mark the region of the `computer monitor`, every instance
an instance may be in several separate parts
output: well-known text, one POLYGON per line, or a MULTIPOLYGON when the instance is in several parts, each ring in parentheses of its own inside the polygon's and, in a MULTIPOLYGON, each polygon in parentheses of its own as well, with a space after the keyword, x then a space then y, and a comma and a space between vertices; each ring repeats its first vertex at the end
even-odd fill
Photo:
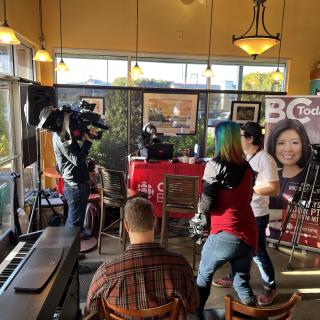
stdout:
POLYGON ((147 159, 162 160, 168 160, 173 158, 173 144, 163 143, 157 143, 147 147, 148 151, 148 155, 147 159))

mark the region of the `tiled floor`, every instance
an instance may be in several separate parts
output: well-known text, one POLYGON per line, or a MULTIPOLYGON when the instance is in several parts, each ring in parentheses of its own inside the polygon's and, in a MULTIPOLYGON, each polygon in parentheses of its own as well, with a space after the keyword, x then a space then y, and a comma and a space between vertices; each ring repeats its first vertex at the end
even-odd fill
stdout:
MULTIPOLYGON (((286 302, 294 291, 299 290, 302 296, 302 300, 299 304, 292 319, 295 320, 315 320, 320 319, 320 254, 311 252, 307 252, 306 254, 302 254, 300 249, 296 249, 292 264, 295 270, 291 271, 287 271, 287 265, 291 248, 285 247, 281 247, 279 251, 273 248, 269 248, 269 252, 275 268, 278 290, 278 296, 274 304, 286 302)), ((86 261, 103 261, 119 253, 121 249, 120 241, 110 238, 103 238, 102 255, 95 250, 86 254, 86 261)), ((226 294, 234 294, 233 289, 227 289, 213 287, 205 308, 223 308, 224 304, 223 299, 226 294)), ((188 260, 191 264, 192 258, 191 250, 187 248, 182 248, 173 244, 186 240, 182 238, 178 239, 170 239, 169 250, 176 251, 185 255, 188 260)), ((251 284, 255 292, 258 293, 262 286, 260 275, 256 265, 253 263, 251 271, 251 284)), ((224 276, 229 269, 227 264, 215 273, 215 278, 224 276)))

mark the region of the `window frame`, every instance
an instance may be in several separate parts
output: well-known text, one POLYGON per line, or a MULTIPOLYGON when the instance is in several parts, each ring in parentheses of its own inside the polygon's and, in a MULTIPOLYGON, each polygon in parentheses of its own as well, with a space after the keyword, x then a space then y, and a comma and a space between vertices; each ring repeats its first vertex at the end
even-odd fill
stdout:
MULTIPOLYGON (((127 77, 127 86, 131 88, 132 82, 132 78, 130 74, 131 67, 135 64, 135 52, 119 51, 90 50, 82 49, 64 49, 63 57, 71 57, 99 59, 103 59, 103 58, 127 60, 128 64, 127 77)), ((213 56, 211 59, 211 68, 215 65, 229 65, 240 66, 237 86, 240 91, 242 86, 243 68, 245 66, 262 66, 260 67, 268 66, 272 67, 276 70, 278 63, 278 58, 262 58, 258 62, 254 61, 249 57, 225 57, 213 56)), ((185 63, 186 65, 191 64, 207 64, 207 57, 196 55, 189 56, 178 54, 154 54, 139 52, 138 61, 143 62, 185 63)), ((282 91, 287 90, 287 78, 289 65, 289 61, 285 59, 279 59, 279 67, 284 67, 284 79, 282 83, 282 91)), ((56 48, 54 50, 55 62, 61 55, 60 48, 56 48)), ((211 86, 211 80, 209 77, 206 82, 206 89, 213 90, 211 86)), ((57 72, 54 70, 54 84, 64 84, 57 82, 57 72)), ((184 83, 184 87, 187 89, 188 83, 184 83)), ((188 88, 189 89, 197 89, 195 88, 188 88)), ((187 67, 185 71, 187 72, 187 67)))

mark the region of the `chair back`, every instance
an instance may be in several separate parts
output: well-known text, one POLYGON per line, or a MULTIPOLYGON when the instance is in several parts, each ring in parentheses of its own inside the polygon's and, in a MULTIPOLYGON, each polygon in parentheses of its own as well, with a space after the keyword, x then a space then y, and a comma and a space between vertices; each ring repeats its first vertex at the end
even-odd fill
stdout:
POLYGON ((179 212, 196 212, 197 208, 198 200, 198 192, 199 176, 188 176, 174 175, 166 174, 164 178, 164 200, 163 205, 170 211, 171 208, 173 212, 177 207, 179 212))
POLYGON ((101 177, 102 187, 103 197, 105 197, 113 199, 117 199, 120 201, 126 202, 127 194, 127 188, 126 186, 124 173, 123 171, 119 171, 108 169, 102 169, 101 172, 101 177))
POLYGON ((273 320, 290 320, 294 309, 297 304, 301 299, 301 297, 298 292, 295 292, 287 303, 280 305, 272 307, 264 308, 260 308, 249 306, 244 305, 239 302, 233 300, 229 295, 225 296, 225 311, 226 309, 225 318, 227 320, 237 319, 236 320, 248 319, 248 316, 259 319, 269 317, 277 317, 273 320), (241 315, 245 315, 242 318, 241 315))
POLYGON ((118 307, 110 304, 104 299, 101 300, 102 307, 103 309, 104 315, 107 319, 124 320, 120 315, 125 316, 132 318, 136 318, 140 319, 143 318, 162 317, 160 318, 171 320, 186 319, 184 307, 182 302, 180 298, 175 298, 170 302, 161 306, 147 309, 133 310, 129 310, 118 307))

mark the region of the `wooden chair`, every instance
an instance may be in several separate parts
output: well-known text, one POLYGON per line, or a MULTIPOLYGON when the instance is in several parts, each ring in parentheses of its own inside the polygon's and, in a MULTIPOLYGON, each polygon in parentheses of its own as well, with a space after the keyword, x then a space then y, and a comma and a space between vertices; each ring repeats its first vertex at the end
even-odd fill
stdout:
POLYGON ((91 313, 81 318, 81 320, 99 320, 104 319, 104 317, 100 317, 99 314, 99 312, 97 311, 92 313, 91 313))
POLYGON ((139 319, 144 318, 151 318, 155 317, 159 318, 161 316, 165 316, 165 318, 161 317, 161 318, 171 320, 186 319, 184 307, 182 302, 180 298, 175 298, 170 302, 164 305, 157 307, 147 309, 135 310, 129 310, 120 308, 114 305, 109 304, 106 300, 102 299, 101 302, 102 306, 102 310, 106 319, 110 319, 121 320, 125 319, 119 315, 130 317, 128 318, 135 318, 139 319))
POLYGON ((119 171, 107 169, 101 169, 101 181, 102 185, 100 197, 101 199, 101 206, 100 223, 98 241, 98 249, 99 255, 101 252, 101 247, 102 237, 106 236, 114 238, 121 240, 122 244, 122 250, 124 250, 126 245, 126 233, 123 222, 124 214, 124 208, 127 200, 140 196, 144 197, 147 196, 145 193, 128 188, 127 188, 123 171, 119 171), (105 220, 106 216, 105 211, 105 207, 109 207, 120 208, 120 215, 118 219, 110 224, 109 226, 105 227, 105 220), (119 222, 119 235, 117 235, 110 233, 110 229, 119 222))
POLYGON ((280 305, 272 307, 264 308, 260 308, 249 306, 244 305, 236 301, 229 295, 225 296, 225 319, 228 320, 259 319, 268 319, 268 317, 278 317, 276 318, 271 318, 274 320, 289 320, 297 303, 302 299, 298 292, 295 292, 287 303, 280 305))
MULTIPOLYGON (((166 247, 168 243, 169 228, 179 228, 184 230, 188 230, 186 226, 181 226, 173 225, 169 223, 170 217, 170 212, 175 212, 189 214, 193 214, 197 212, 198 199, 199 197, 198 192, 199 176, 185 176, 165 174, 164 179, 164 187, 163 210, 161 229, 160 240, 160 244, 162 247, 166 247)), ((192 242, 193 260, 193 269, 195 269, 196 245, 192 242)))

